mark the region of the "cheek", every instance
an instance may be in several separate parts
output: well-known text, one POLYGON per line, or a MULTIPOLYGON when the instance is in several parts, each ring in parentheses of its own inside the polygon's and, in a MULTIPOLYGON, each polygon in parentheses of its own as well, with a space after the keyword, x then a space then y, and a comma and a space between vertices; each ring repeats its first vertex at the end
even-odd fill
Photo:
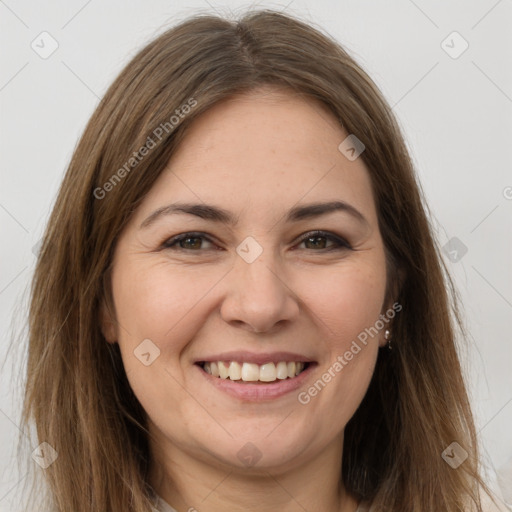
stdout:
MULTIPOLYGON (((113 276, 113 288, 117 318, 120 325, 121 342, 130 339, 132 343, 147 338, 153 339, 156 343, 161 344, 170 339, 177 341, 186 338, 187 331, 194 332, 197 322, 191 321, 194 311, 200 309, 200 302, 210 288, 214 286, 216 279, 212 274, 200 276, 191 269, 169 268, 167 261, 154 263, 140 262, 136 258, 118 266, 113 276)), ((179 350, 179 343, 174 343, 169 349, 179 350)))
POLYGON ((344 265, 337 269, 330 269, 316 273, 313 286, 307 283, 303 283, 305 302, 319 320, 321 325, 325 332, 331 350, 344 351, 357 336, 376 324, 382 310, 386 286, 386 275, 385 266, 381 261, 372 258, 372 261, 344 265))
POLYGON ((225 268, 215 271, 183 266, 171 266, 167 260, 148 262, 147 258, 130 257, 118 262, 112 276, 112 284, 116 314, 118 322, 118 341, 125 370, 132 389, 143 406, 152 417, 158 418, 162 415, 161 404, 166 402, 174 411, 185 410, 191 402, 182 384, 187 380, 185 374, 188 368, 185 357, 187 349, 207 320, 211 311, 208 294, 226 273, 225 268), (148 357, 136 358, 149 352, 151 364, 145 367, 148 357), (156 350, 147 340, 155 344, 156 350))
POLYGON ((303 390, 300 401, 312 412, 325 414, 330 420, 321 426, 332 434, 349 420, 362 400, 372 377, 378 353, 378 341, 383 333, 375 328, 382 310, 386 286, 386 273, 384 259, 373 258, 363 263, 360 259, 356 264, 347 264, 335 270, 331 269, 324 274, 320 272, 316 273, 315 286, 309 288, 310 292, 303 295, 308 298, 306 303, 318 319, 317 325, 322 329, 325 353, 325 358, 321 362, 321 369, 316 381, 310 388, 303 390))
POLYGON ((176 413, 186 409, 188 396, 183 387, 184 376, 183 369, 180 364, 183 352, 197 331, 200 324, 197 317, 200 310, 201 299, 215 282, 211 275, 195 280, 190 269, 170 269, 168 262, 152 262, 133 256, 117 263, 112 276, 112 285, 118 328, 118 341, 124 366, 130 385, 139 401, 151 418, 165 418, 167 422, 172 421, 167 416, 168 412, 162 411, 162 404, 166 404, 176 413))

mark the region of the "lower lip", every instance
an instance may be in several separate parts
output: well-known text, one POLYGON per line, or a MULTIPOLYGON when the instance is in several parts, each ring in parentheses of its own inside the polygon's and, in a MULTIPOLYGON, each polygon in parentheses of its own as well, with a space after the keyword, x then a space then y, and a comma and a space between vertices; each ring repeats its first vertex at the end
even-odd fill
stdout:
POLYGON ((297 376, 293 378, 289 378, 268 383, 255 383, 236 381, 214 377, 203 370, 199 365, 195 365, 204 378, 218 389, 236 398, 246 401, 251 401, 255 402, 275 399, 285 395, 294 391, 301 387, 314 369, 317 363, 309 363, 309 366, 297 376))

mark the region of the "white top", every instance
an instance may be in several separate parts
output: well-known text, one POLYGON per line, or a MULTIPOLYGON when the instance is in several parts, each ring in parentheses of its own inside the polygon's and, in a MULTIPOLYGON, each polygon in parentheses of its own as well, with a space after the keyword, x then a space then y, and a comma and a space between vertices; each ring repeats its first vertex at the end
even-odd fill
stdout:
POLYGON ((160 497, 157 494, 155 505, 154 512, 177 512, 176 510, 167 503, 160 497))
MULTIPOLYGON (((509 508, 500 502, 497 508, 489 499, 483 492, 483 510, 486 512, 508 512, 509 508)), ((157 495, 156 498, 154 512, 177 512, 177 511, 157 495)), ((369 506, 367 503, 361 502, 356 512, 369 512, 369 506)))
MULTIPOLYGON (((167 503, 160 497, 157 494, 155 505, 154 512, 177 512, 176 510, 167 503)), ((357 512, 367 512, 368 508, 366 504, 361 503, 356 511, 357 512)))

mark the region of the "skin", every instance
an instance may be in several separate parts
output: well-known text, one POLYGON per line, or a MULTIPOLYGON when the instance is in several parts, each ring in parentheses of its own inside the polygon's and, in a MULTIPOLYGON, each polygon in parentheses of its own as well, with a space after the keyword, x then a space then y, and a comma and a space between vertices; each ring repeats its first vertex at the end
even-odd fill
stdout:
POLYGON ((355 511, 358 502, 339 484, 344 428, 363 398, 373 373, 379 346, 386 344, 382 330, 305 406, 297 400, 298 391, 307 390, 350 346, 360 332, 374 324, 385 310, 386 260, 368 171, 360 157, 350 162, 337 148, 348 134, 322 105, 289 92, 265 88, 219 103, 196 120, 181 145, 124 230, 116 247, 112 279, 115 319, 103 312, 102 325, 107 342, 119 344, 130 384, 149 417, 150 446, 154 460, 150 481, 157 494, 181 512, 193 507, 202 512, 230 511, 355 511), (318 363, 302 388, 270 401, 248 402, 223 393, 199 376, 193 362, 202 355, 242 349, 253 352, 291 351, 305 355, 318 363), (162 215, 146 228, 139 227, 156 209, 178 201, 213 204, 239 215, 238 225, 232 227, 186 214, 162 215), (356 208, 367 220, 363 223, 344 211, 285 224, 284 216, 293 205, 342 200, 356 208), (247 263, 235 250, 248 235, 254 238, 264 251, 253 263, 247 263), (346 239, 351 247, 328 251, 337 244, 322 237, 316 244, 300 239, 309 231, 319 229, 346 239), (143 339, 151 339, 161 354, 147 367, 133 353, 143 339), (161 248, 164 240, 189 231, 201 231, 208 239, 195 239, 172 248, 161 248), (261 458, 254 466, 247 467, 236 455, 248 441, 256 446, 261 458))

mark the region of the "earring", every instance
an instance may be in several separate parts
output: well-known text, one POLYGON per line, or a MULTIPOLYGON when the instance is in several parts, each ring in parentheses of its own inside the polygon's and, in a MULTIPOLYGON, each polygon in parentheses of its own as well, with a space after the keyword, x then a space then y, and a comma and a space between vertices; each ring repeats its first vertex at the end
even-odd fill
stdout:
POLYGON ((385 339, 388 341, 387 346, 388 350, 392 350, 391 339, 391 334, 390 330, 386 330, 384 334, 385 339))

